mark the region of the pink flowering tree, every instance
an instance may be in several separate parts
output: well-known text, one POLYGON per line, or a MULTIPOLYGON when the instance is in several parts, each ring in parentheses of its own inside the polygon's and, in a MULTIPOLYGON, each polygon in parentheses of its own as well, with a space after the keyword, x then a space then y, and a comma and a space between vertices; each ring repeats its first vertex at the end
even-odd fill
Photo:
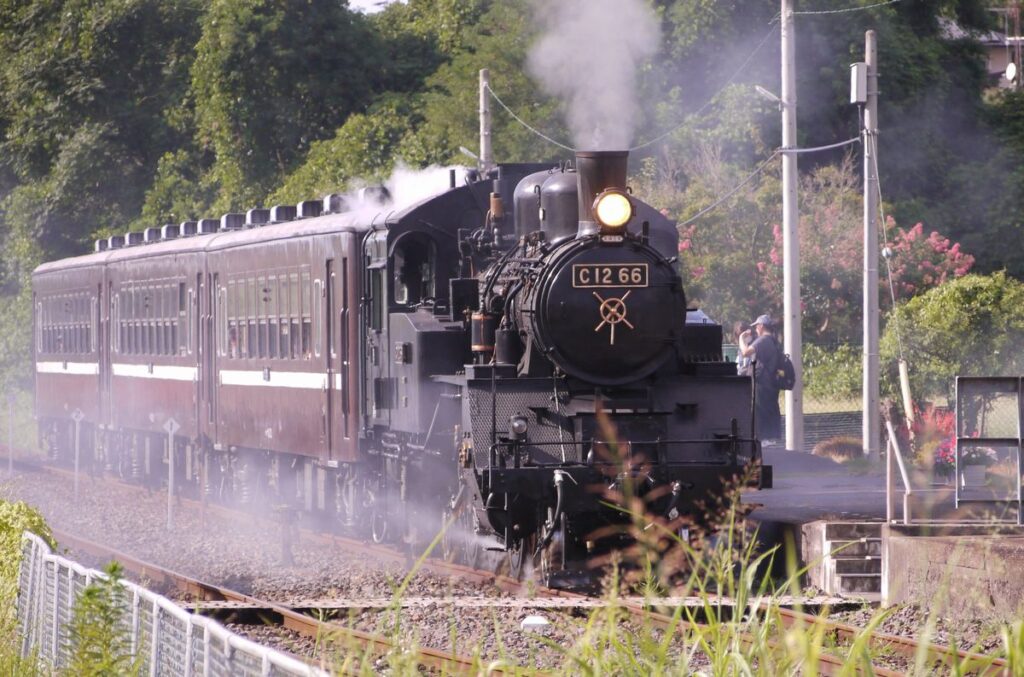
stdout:
MULTIPOLYGON (((820 168, 804 179, 800 226, 801 293, 803 304, 805 338, 811 342, 834 343, 857 343, 862 331, 861 309, 862 303, 863 257, 862 219, 858 177, 848 163, 820 168)), ((899 227, 890 215, 884 232, 892 239, 886 243, 883 253, 888 253, 898 303, 954 278, 966 275, 974 264, 973 257, 961 251, 960 245, 934 231, 926 236, 923 224, 919 223, 908 230, 899 227)), ((757 262, 758 269, 764 271, 764 286, 775 299, 782 297, 782 230, 777 224, 773 229, 773 244, 765 260, 757 262)), ((880 257, 880 306, 884 311, 892 306, 885 260, 880 257)))
MULTIPOLYGON (((716 146, 701 146, 699 152, 676 159, 690 178, 684 189, 642 172, 639 178, 642 193, 685 225, 680 228, 679 263, 688 300, 730 329, 733 322, 748 321, 765 312, 781 317, 783 288, 780 188, 778 178, 768 171, 733 195, 727 202, 687 224, 689 218, 733 188, 750 170, 725 161, 716 146)), ((861 177, 851 155, 838 164, 819 167, 802 177, 799 233, 805 342, 829 345, 860 343, 861 331, 862 260, 863 254, 861 177)), ((885 231, 899 301, 968 273, 974 259, 937 232, 926 235, 922 224, 904 231, 889 217, 885 231)), ((884 261, 880 261, 880 302, 883 309, 891 307, 884 261)))
POLYGON ((974 257, 961 251, 959 243, 953 243, 934 230, 925 237, 923 223, 918 223, 908 230, 897 227, 892 217, 888 217, 888 232, 895 230, 895 237, 886 245, 891 253, 890 261, 897 297, 911 297, 956 277, 962 277, 970 271, 974 263, 974 257))

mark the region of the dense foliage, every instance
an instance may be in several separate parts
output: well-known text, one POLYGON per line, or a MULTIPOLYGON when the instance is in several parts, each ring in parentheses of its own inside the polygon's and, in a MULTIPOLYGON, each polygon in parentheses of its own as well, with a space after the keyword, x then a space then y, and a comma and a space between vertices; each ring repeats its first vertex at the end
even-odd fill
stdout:
MULTIPOLYGON (((561 143, 570 143, 564 102, 546 95, 528 73, 528 55, 544 27, 531 0, 410 0, 364 16, 336 0, 0 0, 0 305, 5 331, 0 334, 0 385, 28 383, 29 301, 26 276, 39 261, 85 252, 94 236, 310 197, 387 175, 397 164, 470 163, 459 147, 477 151, 477 71, 489 67, 494 90, 524 121, 561 143)), ((1005 268, 1012 277, 1024 276, 1024 253, 1004 243, 1018 241, 1024 209, 1024 120, 1021 93, 992 91, 975 31, 992 27, 984 0, 938 0, 922 3, 898 3, 841 14, 802 13, 797 18, 800 145, 813 146, 856 136, 859 112, 847 103, 848 63, 862 59, 864 30, 877 30, 884 85, 880 102, 882 190, 894 223, 919 225, 887 231, 900 302, 971 269, 986 273, 1005 268), (950 38, 951 21, 966 31, 950 38)), ((637 191, 681 221, 691 219, 752 174, 780 143, 778 108, 754 92, 753 84, 779 91, 777 3, 749 0, 647 0, 662 34, 657 53, 638 67, 632 181, 637 191)), ((689 297, 726 325, 779 307, 781 284, 778 263, 780 208, 778 163, 774 161, 719 207, 684 225, 681 259, 689 297)), ((855 148, 801 156, 806 338, 828 345, 859 341, 859 170, 855 148)), ((535 136, 494 102, 494 154, 503 161, 568 159, 568 151, 535 136)), ((808 0, 797 9, 811 12, 875 4, 866 0, 808 0)))
MULTIPOLYGON (((1024 337, 1024 284, 1000 272, 989 276, 969 275, 946 283, 914 298, 897 309, 882 338, 881 347, 883 363, 895 367, 901 340, 904 353, 913 356, 910 378, 915 397, 951 396, 955 375, 1015 376, 1024 372, 1024 354, 1020 350, 1024 337)), ((890 372, 890 381, 895 383, 899 375, 890 372)))

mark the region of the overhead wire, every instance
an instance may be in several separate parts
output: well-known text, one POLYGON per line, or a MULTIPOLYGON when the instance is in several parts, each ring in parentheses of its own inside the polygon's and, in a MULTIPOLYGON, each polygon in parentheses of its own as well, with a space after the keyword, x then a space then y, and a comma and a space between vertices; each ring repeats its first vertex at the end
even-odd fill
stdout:
POLYGON ((827 145, 805 148, 781 148, 777 151, 782 154, 800 154, 824 151, 838 148, 860 142, 861 138, 858 136, 839 142, 827 145))
POLYGON ((898 346, 899 360, 905 361, 904 347, 900 327, 898 314, 896 312, 897 303, 893 273, 890 257, 884 255, 885 244, 888 240, 888 225, 883 202, 880 177, 877 158, 877 135, 873 135, 866 141, 871 145, 872 163, 875 177, 879 211, 882 224, 881 235, 883 239, 883 257, 886 266, 888 282, 893 312, 893 324, 898 346))
MULTIPOLYGON (((722 204, 763 171, 770 161, 779 155, 812 153, 835 149, 862 141, 860 137, 854 137, 843 141, 828 145, 806 148, 777 149, 756 167, 752 172, 716 201, 677 226, 685 227, 722 204)), ((703 112, 725 88, 731 85, 775 33, 780 24, 780 15, 776 14, 770 21, 770 30, 719 89, 695 111, 687 116, 687 120, 645 142, 629 148, 629 151, 639 150, 659 142, 682 128, 691 118, 703 112)), ((560 148, 574 153, 577 149, 555 139, 532 126, 515 113, 500 97, 488 83, 485 88, 498 104, 517 122, 536 136, 560 148)), ((837 14, 867 10, 897 3, 903 0, 888 0, 874 4, 830 10, 806 10, 793 12, 794 15, 818 15, 837 14)), ((890 262, 886 259, 890 282, 890 290, 895 308, 895 297, 890 262)), ((902 358, 902 345, 897 326, 897 335, 902 358)), ((877 157, 875 157, 875 173, 877 178, 877 157)), ((879 204, 881 209, 881 193, 879 184, 879 204)), ((885 228, 883 211, 883 229, 885 228)))
POLYGON ((862 11, 868 10, 897 3, 902 0, 886 0, 886 1, 864 6, 856 6, 845 8, 826 10, 810 10, 794 11, 793 15, 822 15, 839 14, 862 11))
MULTIPOLYGON (((771 28, 754 49, 716 92, 710 97, 693 113, 688 114, 687 119, 672 128, 645 142, 627 149, 631 151, 639 150, 654 144, 671 135, 687 124, 690 118, 703 112, 725 88, 732 84, 769 40, 777 32, 779 15, 776 15, 770 22, 771 28)), ((563 149, 573 152, 577 150, 545 134, 525 121, 508 106, 488 84, 486 88, 489 93, 502 108, 522 126, 540 138, 563 149)))
POLYGON ((486 89, 499 105, 524 127, 539 137, 553 144, 571 152, 576 152, 575 148, 562 143, 541 132, 526 122, 519 116, 508 106, 504 103, 494 90, 487 83, 486 89))
POLYGON ((751 180, 756 176, 762 172, 769 162, 779 155, 780 151, 775 149, 772 154, 759 164, 757 168, 716 201, 687 220, 681 223, 677 224, 677 228, 682 228, 692 223, 704 215, 719 206, 737 192, 751 180))
POLYGON ((693 113, 688 114, 687 119, 663 133, 641 144, 629 148, 630 151, 638 150, 654 144, 669 136, 679 130, 692 118, 703 112, 717 97, 727 87, 744 71, 750 62, 767 42, 775 33, 778 27, 778 15, 771 20, 771 29, 754 49, 718 90, 715 94, 710 97, 693 113))

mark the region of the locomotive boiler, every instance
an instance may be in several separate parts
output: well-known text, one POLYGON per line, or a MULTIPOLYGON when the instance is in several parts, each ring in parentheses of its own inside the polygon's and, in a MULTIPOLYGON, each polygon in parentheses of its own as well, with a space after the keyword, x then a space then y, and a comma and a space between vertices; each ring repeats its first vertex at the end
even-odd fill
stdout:
POLYGON ((626 185, 626 152, 594 150, 563 164, 505 164, 414 205, 375 207, 341 196, 156 228, 97 241, 93 254, 43 264, 33 274, 36 405, 41 441, 58 460, 77 452, 85 463, 135 481, 242 505, 289 503, 328 525, 381 541, 423 543, 445 528, 445 551, 472 563, 482 548, 506 552, 514 570, 534 555, 546 583, 586 579, 590 562, 626 542, 615 527, 628 519, 614 502, 632 491, 654 515, 696 514, 740 475, 756 487, 771 482, 754 437, 751 382, 721 357, 722 327, 688 321, 683 282, 675 265, 678 237, 673 222, 630 193, 626 185))

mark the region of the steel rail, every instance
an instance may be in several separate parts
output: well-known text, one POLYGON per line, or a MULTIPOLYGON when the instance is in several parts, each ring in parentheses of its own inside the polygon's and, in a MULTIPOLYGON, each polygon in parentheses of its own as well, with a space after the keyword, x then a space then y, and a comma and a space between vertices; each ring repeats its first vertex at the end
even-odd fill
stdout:
MULTIPOLYGON (((386 654, 396 648, 395 644, 385 637, 351 628, 328 621, 322 621, 276 603, 263 600, 220 586, 208 583, 137 558, 129 554, 58 529, 51 529, 58 544, 100 559, 114 559, 128 571, 143 579, 171 587, 185 595, 199 600, 236 602, 266 611, 280 618, 280 626, 306 636, 320 639, 335 636, 358 643, 376 655, 386 654)), ((461 674, 473 673, 479 670, 478 660, 430 648, 416 648, 414 654, 419 665, 426 668, 461 674)), ((493 665, 490 669, 491 674, 504 674, 500 667, 493 665)))

